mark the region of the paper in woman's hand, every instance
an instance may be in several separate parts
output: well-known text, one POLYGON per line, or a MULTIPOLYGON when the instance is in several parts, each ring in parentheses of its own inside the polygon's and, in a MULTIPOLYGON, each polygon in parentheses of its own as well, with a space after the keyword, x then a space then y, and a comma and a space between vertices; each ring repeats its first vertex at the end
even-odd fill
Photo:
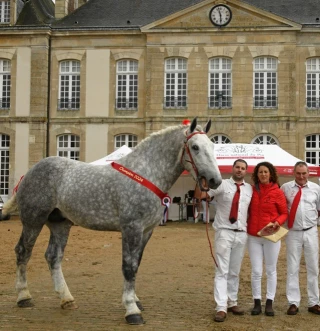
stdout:
POLYGON ((289 230, 281 226, 275 225, 274 223, 270 222, 269 224, 262 229, 257 233, 258 235, 273 242, 277 242, 278 241, 287 234, 288 231, 289 230))

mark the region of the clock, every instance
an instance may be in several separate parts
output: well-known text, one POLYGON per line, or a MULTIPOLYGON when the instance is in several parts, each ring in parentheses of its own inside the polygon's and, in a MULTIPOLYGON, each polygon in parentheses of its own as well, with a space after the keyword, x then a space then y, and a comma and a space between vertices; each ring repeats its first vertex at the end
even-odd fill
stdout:
POLYGON ((213 7, 210 12, 209 17, 212 23, 217 26, 225 26, 231 21, 232 15, 231 9, 228 6, 221 4, 213 7))

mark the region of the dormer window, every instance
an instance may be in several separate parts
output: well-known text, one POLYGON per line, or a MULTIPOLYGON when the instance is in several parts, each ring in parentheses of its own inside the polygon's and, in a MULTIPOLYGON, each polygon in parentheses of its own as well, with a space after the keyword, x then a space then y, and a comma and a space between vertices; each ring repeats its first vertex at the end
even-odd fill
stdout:
POLYGON ((10 1, 2 1, 0 0, 0 23, 10 23, 10 1))

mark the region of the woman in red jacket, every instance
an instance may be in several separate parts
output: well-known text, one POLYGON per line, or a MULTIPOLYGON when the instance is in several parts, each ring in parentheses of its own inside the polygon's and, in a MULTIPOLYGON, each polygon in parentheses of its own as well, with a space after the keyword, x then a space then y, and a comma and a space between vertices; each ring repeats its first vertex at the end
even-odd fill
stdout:
POLYGON ((247 228, 248 236, 248 249, 252 268, 251 275, 251 283, 254 302, 254 307, 251 312, 251 315, 259 315, 261 312, 261 283, 263 267, 263 259, 265 264, 267 279, 267 287, 265 313, 268 316, 274 316, 274 312, 272 306, 276 292, 277 280, 277 262, 281 244, 281 240, 275 243, 259 236, 258 232, 268 224, 272 222, 275 228, 280 226, 286 221, 288 214, 286 200, 284 194, 279 187, 278 176, 275 168, 270 162, 262 162, 257 164, 252 175, 253 187, 253 193, 249 210, 249 216, 247 228))

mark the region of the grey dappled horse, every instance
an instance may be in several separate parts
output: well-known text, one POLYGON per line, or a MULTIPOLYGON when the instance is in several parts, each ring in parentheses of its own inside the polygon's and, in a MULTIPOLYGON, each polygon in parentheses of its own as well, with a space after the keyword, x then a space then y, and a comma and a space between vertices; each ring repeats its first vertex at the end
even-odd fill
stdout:
MULTIPOLYGON (((29 307, 33 305, 27 283, 26 270, 35 242, 45 223, 50 230, 50 240, 45 255, 51 274, 55 290, 60 296, 62 309, 73 309, 77 307, 64 279, 61 264, 70 229, 73 223, 89 229, 105 231, 122 231, 122 267, 124 282, 122 300, 126 310, 126 319, 129 324, 144 324, 141 314, 142 306, 135 292, 135 279, 144 249, 153 232, 154 227, 158 225, 162 217, 164 208, 161 204, 161 199, 153 191, 115 169, 110 165, 94 165, 59 157, 48 157, 33 166, 26 174, 20 183, 17 191, 5 205, 2 218, 18 208, 23 227, 20 239, 15 248, 17 263, 16 289, 18 293, 17 303, 19 307, 29 307)), ((203 189, 216 188, 221 184, 221 177, 213 152, 214 145, 206 135, 212 122, 207 123, 202 131, 195 118, 190 126, 182 125, 170 127, 153 134, 144 140, 128 155, 118 160, 118 164, 134 172, 154 185, 162 192, 167 192, 185 169, 189 171, 195 180, 206 179, 203 189)))

